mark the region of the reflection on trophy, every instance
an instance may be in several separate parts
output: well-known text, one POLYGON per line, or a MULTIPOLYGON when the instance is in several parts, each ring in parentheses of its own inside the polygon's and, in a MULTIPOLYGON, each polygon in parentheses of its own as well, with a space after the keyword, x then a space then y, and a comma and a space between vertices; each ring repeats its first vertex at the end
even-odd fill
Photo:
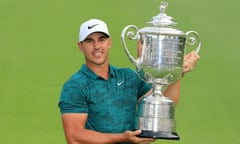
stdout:
POLYGON ((150 26, 139 29, 134 25, 129 25, 124 28, 121 35, 122 40, 124 49, 130 61, 136 66, 138 75, 145 81, 151 84, 153 88, 153 93, 149 96, 145 96, 139 100, 137 107, 136 122, 136 129, 141 129, 142 133, 138 136, 143 137, 149 137, 159 139, 163 139, 178 140, 179 137, 176 131, 176 122, 174 116, 174 106, 172 101, 163 95, 163 92, 166 87, 171 84, 178 80, 182 77, 183 61, 185 53, 185 46, 192 46, 196 48, 195 50, 198 54, 201 44, 199 34, 194 31, 189 31, 185 33, 172 27, 178 24, 174 22, 172 17, 166 15, 165 11, 168 4, 167 2, 161 2, 160 9, 160 13, 152 18, 152 21, 149 22, 150 26), (137 40, 141 41, 141 45, 139 48, 141 54, 136 58, 132 56, 126 45, 125 36, 130 40, 137 40))

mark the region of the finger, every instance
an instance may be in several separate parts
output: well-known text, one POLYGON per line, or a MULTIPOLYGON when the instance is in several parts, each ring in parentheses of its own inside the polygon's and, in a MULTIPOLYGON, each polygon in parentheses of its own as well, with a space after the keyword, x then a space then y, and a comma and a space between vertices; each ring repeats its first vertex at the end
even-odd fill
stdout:
POLYGON ((200 58, 200 56, 194 51, 191 53, 192 57, 193 57, 197 60, 201 59, 200 58))
POLYGON ((155 141, 154 140, 153 138, 140 138, 139 140, 141 141, 138 143, 143 144, 149 144, 155 141))
POLYGON ((143 143, 141 142, 148 143, 152 142, 155 140, 152 138, 147 138, 137 137, 140 133, 141 135, 141 130, 137 130, 132 132, 131 133, 131 137, 133 138, 131 138, 134 143, 143 143))
POLYGON ((194 54, 193 50, 192 52, 189 53, 184 56, 184 59, 188 59, 192 57, 194 54))
POLYGON ((125 134, 129 137, 133 137, 140 134, 141 132, 140 130, 140 133, 138 129, 137 131, 126 131, 125 134))
POLYGON ((195 65, 193 61, 191 60, 187 60, 184 62, 183 73, 185 73, 191 71, 194 69, 194 65, 195 65))
POLYGON ((141 134, 141 130, 137 130, 132 132, 132 136, 136 136, 140 134, 141 134))
POLYGON ((141 142, 138 144, 150 144, 154 141, 147 141, 145 142, 141 142))
POLYGON ((125 134, 127 138, 132 139, 133 139, 133 140, 137 138, 136 136, 140 134, 141 132, 141 130, 138 130, 134 131, 126 131, 125 134))
POLYGON ((194 57, 198 59, 201 57, 194 51, 193 51, 189 53, 184 56, 184 59, 188 59, 194 57))

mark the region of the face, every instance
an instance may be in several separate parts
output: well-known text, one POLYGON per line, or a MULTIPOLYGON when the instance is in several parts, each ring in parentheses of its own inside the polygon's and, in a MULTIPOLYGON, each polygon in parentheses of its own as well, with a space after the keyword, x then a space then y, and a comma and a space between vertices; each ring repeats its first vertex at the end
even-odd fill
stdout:
POLYGON ((78 45, 80 50, 84 53, 86 62, 86 64, 90 66, 95 65, 102 65, 108 63, 108 53, 110 46, 111 48, 112 43, 111 38, 105 37, 107 36, 102 33, 92 33, 94 34, 90 34, 83 42, 79 42, 78 45))

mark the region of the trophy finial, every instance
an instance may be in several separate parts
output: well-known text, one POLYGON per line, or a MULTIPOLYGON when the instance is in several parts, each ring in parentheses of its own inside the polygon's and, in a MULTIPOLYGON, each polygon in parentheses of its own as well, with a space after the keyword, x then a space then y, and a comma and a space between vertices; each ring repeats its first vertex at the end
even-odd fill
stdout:
POLYGON ((166 1, 162 1, 160 7, 160 13, 165 13, 166 11, 166 7, 167 9, 168 3, 166 1))

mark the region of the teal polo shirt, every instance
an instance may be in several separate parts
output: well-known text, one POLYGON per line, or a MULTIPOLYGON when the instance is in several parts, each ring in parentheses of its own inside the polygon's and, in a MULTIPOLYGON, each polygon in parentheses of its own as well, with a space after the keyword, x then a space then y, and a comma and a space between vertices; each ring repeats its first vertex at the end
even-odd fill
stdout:
POLYGON ((108 80, 105 80, 97 75, 92 71, 85 65, 82 65, 81 69, 76 73, 64 84, 60 98, 59 105, 60 110, 62 114, 67 113, 88 113, 88 117, 85 128, 101 132, 110 133, 119 133, 123 132, 127 130, 134 130, 135 115, 136 105, 137 99, 143 95, 150 90, 151 86, 143 81, 139 78, 135 71, 134 71, 129 68, 119 68, 109 65, 110 70, 109 73, 108 80))

